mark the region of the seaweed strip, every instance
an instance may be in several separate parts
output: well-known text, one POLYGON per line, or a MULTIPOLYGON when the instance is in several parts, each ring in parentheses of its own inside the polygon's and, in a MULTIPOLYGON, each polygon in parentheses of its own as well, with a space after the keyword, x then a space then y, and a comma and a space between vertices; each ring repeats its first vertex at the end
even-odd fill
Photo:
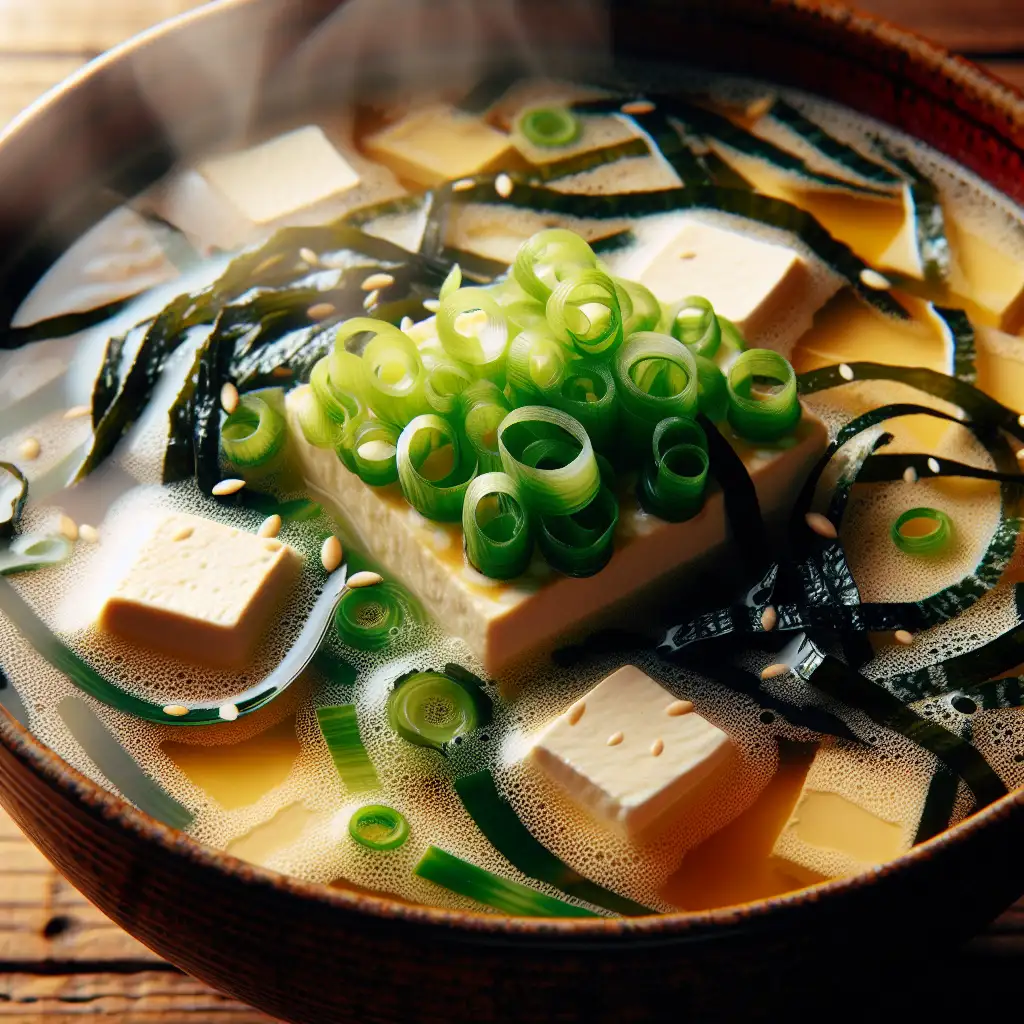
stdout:
POLYGON ((487 284, 508 271, 508 265, 500 261, 488 258, 466 250, 446 246, 441 250, 440 257, 446 262, 453 265, 457 263, 460 267, 464 275, 487 284))
POLYGON ((40 321, 27 327, 16 328, 10 327, 0 333, 0 350, 13 350, 35 342, 66 337, 79 333, 104 322, 119 313, 133 300, 129 297, 87 311, 70 313, 40 321))
POLYGON ((120 383, 120 369, 124 351, 129 336, 141 330, 145 330, 147 325, 137 325, 127 333, 110 338, 105 348, 102 363, 93 387, 91 399, 91 416, 93 428, 97 427, 116 396, 120 383))
POLYGON ((191 478, 195 472, 195 460, 192 430, 194 420, 197 384, 201 366, 206 354, 206 345, 197 346, 191 366, 177 395, 168 412, 169 427, 162 470, 162 483, 169 484, 191 478))
POLYGON ((917 845, 933 838, 948 828, 955 806, 958 788, 958 779, 955 774, 941 766, 934 775, 930 784, 913 844, 917 845))
MULTIPOLYGON (((221 417, 220 392, 223 385, 228 379, 237 344, 237 334, 230 329, 223 329, 219 321, 203 346, 203 355, 199 362, 193 405, 193 444, 195 477, 200 490, 208 495, 220 479, 220 423, 221 417)), ((216 499, 222 502, 238 500, 233 496, 227 499, 216 499)))
POLYGON ((445 250, 449 207, 453 200, 452 184, 450 183, 427 193, 425 224, 419 248, 420 255, 427 259, 439 259, 445 250))
MULTIPOLYGON (((650 149, 645 139, 633 138, 615 144, 574 154, 549 163, 533 167, 522 175, 523 179, 536 183, 545 183, 588 172, 603 166, 626 159, 643 157, 650 155, 650 149)), ((666 122, 666 129, 674 133, 678 140, 678 135, 666 122)))
POLYGON ((975 331, 966 313, 960 309, 944 307, 932 304, 931 308, 937 318, 941 323, 949 354, 949 373, 966 384, 974 385, 977 379, 976 358, 976 338, 975 331))
POLYGON ((350 211, 341 218, 340 223, 350 227, 361 229, 375 220, 388 216, 396 216, 414 212, 422 207, 424 203, 424 194, 408 194, 362 206, 350 211))
POLYGON ((655 911, 585 878, 550 851, 532 835, 522 822, 512 806, 499 792, 492 773, 484 770, 455 779, 454 786, 468 813, 483 834, 510 863, 529 877, 552 885, 566 894, 613 912, 629 916, 651 915, 655 911))

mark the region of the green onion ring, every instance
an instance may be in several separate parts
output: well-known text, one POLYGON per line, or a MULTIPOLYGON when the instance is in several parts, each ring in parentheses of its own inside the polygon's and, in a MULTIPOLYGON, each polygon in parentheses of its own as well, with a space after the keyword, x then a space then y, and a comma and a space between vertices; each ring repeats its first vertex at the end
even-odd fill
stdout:
POLYGON ((618 419, 617 388, 613 372, 607 364, 596 360, 578 359, 569 364, 563 381, 558 391, 548 397, 551 404, 572 416, 583 425, 595 447, 600 448, 611 442, 618 419))
POLYGON ((460 444, 456 431, 448 421, 434 414, 425 414, 415 418, 406 425, 398 439, 397 454, 398 478, 407 501, 426 518, 441 521, 460 521, 465 493, 477 471, 477 458, 471 447, 460 444), (453 465, 451 471, 435 482, 421 472, 430 454, 446 444, 452 445, 453 465))
POLYGON ((517 252, 512 269, 514 278, 524 292, 540 303, 546 304, 553 290, 566 277, 580 269, 596 267, 597 257, 587 242, 574 232, 564 229, 553 228, 538 232, 524 242, 517 252))
POLYGON ((251 395, 242 395, 235 411, 228 416, 221 428, 221 443, 225 455, 232 464, 245 468, 261 466, 273 459, 282 449, 287 438, 287 430, 284 418, 261 398, 251 395))
POLYGON ((532 556, 533 542, 528 516, 519 495, 519 489, 512 477, 500 472, 491 472, 476 477, 467 491, 463 511, 463 528, 467 557, 471 565, 485 576, 496 579, 510 579, 520 575, 526 570, 532 556), (496 514, 486 521, 482 521, 480 504, 492 496, 497 498, 496 514))
POLYGON ((448 666, 445 672, 427 671, 409 673, 395 681, 387 704, 389 724, 398 735, 412 744, 432 748, 443 753, 450 744, 490 722, 493 714, 492 702, 472 675, 456 666, 448 666))
POLYGON ((714 422, 718 422, 726 418, 729 405, 729 395, 725 376, 717 364, 707 357, 696 355, 695 359, 697 367, 699 392, 699 406, 701 413, 714 422))
POLYGON ((666 319, 668 331, 672 336, 686 345, 697 355, 702 355, 710 359, 717 353, 721 342, 721 325, 712 305, 707 299, 699 296, 689 296, 674 305, 667 313, 666 319), (681 315, 692 310, 698 311, 697 315, 681 315))
POLYGON ((444 281, 438 294, 438 299, 442 301, 461 287, 463 278, 461 268, 459 264, 455 263, 444 281))
POLYGON ((444 358, 437 361, 427 369, 424 388, 427 402, 434 411, 443 415, 451 414, 456 408, 458 396, 476 379, 469 368, 451 359, 445 354, 444 358))
POLYGON ((328 415, 311 388, 297 389, 293 396, 295 412, 301 432, 308 443, 316 447, 327 449, 334 449, 341 443, 344 432, 344 425, 336 422, 328 415))
POLYGON ((798 424, 802 415, 794 370, 787 360, 776 352, 766 349, 748 349, 737 358, 730 368, 727 378, 729 401, 728 420, 739 435, 750 440, 763 441, 775 440, 791 432, 798 424), (777 393, 758 398, 750 396, 755 377, 764 377, 778 382, 781 386, 777 393))
POLYGON ((508 322, 502 308, 488 291, 474 286, 456 289, 442 301, 436 319, 438 337, 445 349, 452 358, 471 367, 486 376, 492 376, 495 367, 500 368, 509 340, 508 322), (480 311, 486 315, 487 322, 480 336, 462 334, 458 327, 459 318, 465 314, 480 311))
POLYGON ((380 324, 381 328, 364 348, 362 357, 365 379, 365 393, 368 404, 382 418, 399 425, 404 425, 417 416, 430 411, 425 389, 426 374, 418 349, 408 336, 389 324, 380 324))
POLYGON ((317 722, 337 772, 349 792, 355 793, 368 792, 379 787, 379 778, 361 737, 356 707, 351 705, 321 707, 316 710, 317 722))
POLYGON ((351 450, 355 471, 363 482, 371 486, 385 486, 398 480, 397 461, 397 446, 400 432, 394 425, 377 420, 368 419, 361 422, 356 428, 351 440, 351 450))
POLYGON ((953 537, 953 525, 948 515, 943 511, 929 507, 919 507, 905 511, 893 522, 890 532, 894 544, 904 553, 921 556, 933 556, 942 553, 949 545, 953 537), (925 520, 934 523, 934 528, 924 534, 915 535, 906 533, 902 530, 909 522, 925 520))
POLYGON ((669 522, 680 522, 691 518, 699 512, 703 504, 710 462, 707 450, 695 444, 675 444, 666 448, 662 445, 656 446, 656 455, 643 474, 639 491, 641 503, 645 510, 669 522))
POLYGON ((409 836, 409 826, 405 817, 399 812, 385 805, 375 804, 359 808, 350 818, 348 829, 350 836, 360 845, 373 851, 388 851, 397 849, 405 844, 409 836))
POLYGON ((564 380, 569 350, 550 335, 546 329, 525 329, 515 336, 509 348, 506 360, 506 383, 513 388, 516 397, 530 401, 540 400, 558 390, 564 380))
POLYGON ((623 332, 625 337, 637 332, 656 330, 662 316, 662 309, 658 300, 650 290, 640 283, 620 278, 613 278, 619 300, 623 326, 623 332))
POLYGON ((510 412, 501 423, 497 435, 499 452, 504 470, 520 487, 522 498, 528 509, 541 515, 569 515, 584 508, 592 501, 600 486, 600 476, 591 441, 586 431, 578 421, 562 411, 541 406, 524 406, 510 412), (578 454, 565 465, 555 468, 539 469, 520 461, 524 451, 533 441, 556 438, 563 441, 562 430, 579 444, 578 454), (523 429, 509 433, 517 426, 523 429))
POLYGON ((488 472, 501 469, 501 459, 498 447, 498 428, 510 410, 509 404, 503 392, 491 381, 481 380, 473 383, 458 396, 456 411, 461 420, 464 436, 476 454, 480 471, 488 472))
POLYGON ((540 518, 538 544, 551 567, 567 576, 584 577, 596 574, 606 565, 612 556, 614 536, 619 516, 619 506, 615 495, 603 485, 589 504, 574 514, 564 515, 545 515, 540 518))
POLYGON ((340 640, 348 646, 360 651, 377 651, 387 647, 403 624, 408 612, 403 590, 396 584, 386 581, 373 587, 361 588, 347 591, 339 602, 334 619, 335 630, 340 640))
POLYGON ((539 107, 530 109, 523 113, 518 122, 518 129, 529 142, 538 147, 553 148, 565 147, 576 141, 582 132, 581 121, 569 110, 562 107, 539 107))
POLYGON ((556 338, 573 344, 585 356, 610 356, 621 343, 623 338, 622 316, 615 284, 610 276, 596 268, 576 269, 565 277, 548 298, 546 308, 548 323, 556 338))
POLYGON ((640 332, 631 336, 618 352, 614 365, 618 399, 628 419, 634 442, 639 441, 645 446, 655 425, 663 419, 678 416, 693 418, 699 410, 699 378, 694 354, 687 347, 668 335, 652 332, 640 332))

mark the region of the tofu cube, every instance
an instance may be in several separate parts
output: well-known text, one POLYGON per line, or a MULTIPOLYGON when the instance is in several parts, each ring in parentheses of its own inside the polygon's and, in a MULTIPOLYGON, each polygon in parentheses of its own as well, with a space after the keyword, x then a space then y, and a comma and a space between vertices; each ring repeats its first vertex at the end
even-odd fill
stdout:
POLYGON ((660 830, 686 812, 698 813, 699 798, 710 780, 728 767, 736 748, 726 733, 714 726, 635 666, 625 666, 607 677, 538 735, 530 752, 531 759, 578 804, 625 835, 634 837, 660 830))
POLYGON ((202 665, 227 668, 241 667, 251 659, 265 626, 293 584, 301 567, 301 556, 290 546, 189 514, 172 514, 161 520, 141 548, 129 570, 104 603, 99 620, 99 627, 132 643, 202 665))
POLYGON ((433 187, 447 180, 475 174, 495 167, 511 154, 511 145, 508 136, 492 128, 478 118, 458 111, 449 106, 435 105, 413 112, 365 140, 364 147, 371 156, 385 164, 398 176, 425 187, 433 187))
POLYGON ((360 176, 334 147, 319 126, 305 126, 271 139, 252 148, 207 160, 199 166, 199 173, 243 215, 255 224, 267 224, 358 186, 360 176))

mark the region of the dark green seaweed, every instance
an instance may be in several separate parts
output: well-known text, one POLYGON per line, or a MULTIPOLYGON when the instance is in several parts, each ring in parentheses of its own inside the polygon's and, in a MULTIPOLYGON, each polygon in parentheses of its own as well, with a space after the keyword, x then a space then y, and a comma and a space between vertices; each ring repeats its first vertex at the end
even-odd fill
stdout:
MULTIPOLYGON (((594 170, 599 167, 625 159, 642 157, 651 154, 647 142, 641 138, 632 138, 627 140, 607 146, 573 154, 545 164, 535 166, 521 175, 525 180, 542 184, 594 170)), ((675 131, 668 126, 669 131, 675 131)))
POLYGON ((931 780, 914 840, 914 846, 926 841, 948 829, 954 809, 958 788, 958 777, 941 766, 931 780))
POLYGON ((121 378, 120 370, 124 351, 129 338, 144 335, 149 326, 148 322, 136 326, 126 334, 110 338, 105 348, 102 362, 93 389, 91 400, 91 416, 93 428, 97 427, 114 400, 119 389, 121 378))
POLYGON ((125 308, 132 299, 124 299, 98 307, 89 311, 70 313, 47 319, 26 327, 18 328, 9 327, 0 332, 0 350, 13 350, 35 342, 65 337, 84 331, 108 320, 125 308))
POLYGON ((11 463, 0 462, 0 540, 13 537, 17 529, 28 495, 28 481, 18 467, 11 463))
POLYGON ((950 351, 950 374, 965 383, 974 385, 977 379, 976 358, 976 333, 967 314, 961 309, 943 307, 933 304, 932 309, 942 323, 947 334, 950 351))

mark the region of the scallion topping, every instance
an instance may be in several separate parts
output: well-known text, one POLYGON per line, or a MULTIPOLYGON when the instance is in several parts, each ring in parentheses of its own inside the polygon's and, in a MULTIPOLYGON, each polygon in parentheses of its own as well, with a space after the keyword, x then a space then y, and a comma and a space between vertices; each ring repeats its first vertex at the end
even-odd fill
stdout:
POLYGON ((509 405, 502 391, 492 381, 480 380, 468 386, 458 397, 456 409, 461 419, 465 438, 476 454, 480 471, 486 472, 501 469, 501 461, 498 446, 498 428, 509 412, 509 405))
POLYGON ((651 291, 640 283, 620 278, 613 278, 618 296, 623 324, 623 332, 625 337, 641 331, 652 331, 657 329, 662 316, 661 304, 651 291))
POLYGON ((716 363, 704 356, 696 355, 695 359, 697 368, 699 396, 698 401, 700 412, 713 422, 717 422, 726 418, 729 404, 728 388, 725 376, 716 363))
POLYGON ((476 378, 470 368, 446 356, 442 359, 438 359, 427 367, 425 385, 425 393, 427 402, 434 411, 443 415, 449 415, 455 410, 458 397, 476 378))
POLYGON ((297 390, 293 398, 295 413, 301 431, 307 442, 316 447, 327 449, 335 449, 342 441, 345 431, 344 425, 337 422, 328 415, 323 404, 318 400, 312 387, 297 390))
POLYGON ((358 425, 352 438, 351 448, 355 471, 363 482, 373 486, 385 486, 398 480, 397 459, 397 448, 399 437, 399 431, 395 426, 381 421, 367 419, 358 425))
POLYGON ((405 817, 395 809, 379 804, 372 804, 358 809, 351 817, 348 828, 350 836, 360 845, 373 851, 389 851, 397 849, 404 845, 409 836, 409 826, 405 817))
POLYGON ((520 246, 513 265, 513 274, 520 287, 536 301, 546 304, 550 295, 563 279, 581 269, 597 267, 597 257, 586 241, 572 231, 554 228, 538 232, 520 246))
POLYGON ((669 418, 656 425, 652 439, 652 453, 641 479, 640 491, 641 503, 646 510, 670 522, 684 521, 695 515, 702 507, 709 468, 708 443, 704 431, 696 421, 682 418, 669 418))
POLYGON ((221 441, 225 456, 234 465, 244 468, 256 467, 266 464, 280 452, 287 438, 285 419, 260 397, 246 394, 242 396, 235 411, 228 416, 221 428, 221 441))
POLYGON ((455 741, 490 723, 493 713, 492 702, 477 679, 458 666, 448 665, 444 673, 433 671, 411 672, 397 679, 388 698, 388 716, 390 725, 398 735, 410 743, 444 752, 455 741))
POLYGON ((470 445, 462 443, 454 427, 446 420, 436 414, 420 415, 406 425, 399 437, 396 456, 399 481, 404 495, 411 505, 427 518, 442 521, 457 521, 461 518, 464 495, 477 471, 477 456, 470 445))
POLYGON ((475 478, 466 493, 462 522, 467 556, 473 567, 491 579, 511 579, 524 572, 530 561, 533 543, 528 517, 515 481, 505 473, 489 472, 475 478))
POLYGON ((568 146, 579 138, 582 128, 579 118, 566 108, 558 107, 538 107, 526 111, 519 119, 518 127, 523 136, 531 143, 539 147, 550 148, 558 148, 568 146))
POLYGON ((623 340, 623 323, 615 284, 607 274, 595 267, 575 271, 562 280, 552 292, 545 305, 548 323, 556 338, 574 345, 582 355, 609 357, 623 340))
POLYGON ((437 334, 450 357, 469 366, 482 375, 490 377, 500 372, 509 339, 508 323, 504 312, 492 295, 481 287, 458 288, 444 299, 437 314, 437 334))
POLYGON ((769 349, 749 349, 741 354, 731 366, 727 379, 729 400, 728 417, 730 423, 739 435, 750 440, 765 441, 775 440, 792 431, 800 421, 802 412, 798 397, 796 377, 792 367, 784 357, 769 349))
POLYGON ((903 512, 893 523, 890 531, 893 542, 904 553, 921 556, 932 556, 940 554, 947 549, 953 538, 953 525, 948 515, 941 510, 929 507, 917 507, 903 512))
POLYGON ((712 305, 709 301, 699 296, 690 296, 677 303, 668 313, 666 318, 669 334, 685 344, 697 355, 713 358, 721 344, 721 325, 712 305))
POLYGON ((23 534, 13 539, 6 547, 0 548, 0 575, 14 575, 18 573, 42 568, 58 564, 69 558, 73 549, 73 543, 61 535, 48 535, 44 536, 23 534))
POLYGON ((513 390, 515 397, 529 403, 546 400, 546 397, 556 393, 565 377, 567 359, 571 351, 551 335, 545 325, 542 329, 524 329, 511 341, 506 360, 506 382, 513 390))
POLYGON ((614 535, 619 516, 619 505, 615 496, 609 488, 602 486, 589 504, 573 514, 541 516, 539 525, 538 542, 541 550, 550 565, 567 576, 584 577, 596 574, 607 564, 612 555, 614 535))
POLYGON ((316 713, 318 724, 338 774, 349 792, 356 793, 366 792, 379 787, 379 779, 361 738, 355 705, 343 705, 318 708, 316 713))
POLYGON ((367 651, 381 650, 389 644, 403 625, 408 611, 401 588, 394 583, 384 582, 374 587, 362 588, 347 591, 339 603, 334 620, 337 636, 347 645, 358 650, 367 651))
POLYGON ((363 350, 362 357, 365 379, 365 391, 367 402, 380 417, 401 426, 408 423, 417 416, 430 411, 425 389, 426 374, 417 348, 407 335, 391 325, 378 322, 378 330, 363 350))

